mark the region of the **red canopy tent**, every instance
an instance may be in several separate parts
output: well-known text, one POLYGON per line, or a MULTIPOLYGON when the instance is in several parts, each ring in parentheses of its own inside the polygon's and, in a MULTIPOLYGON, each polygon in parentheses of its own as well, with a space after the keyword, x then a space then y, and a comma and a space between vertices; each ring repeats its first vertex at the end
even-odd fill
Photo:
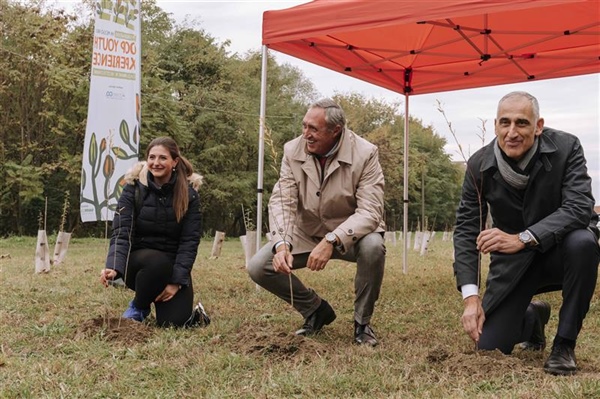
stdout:
MULTIPOLYGON (((514 0, 508 1, 464 0, 424 1, 406 0, 384 1, 354 0, 317 0, 288 9, 264 12, 263 17, 263 55, 269 48, 397 92, 405 95, 406 118, 404 145, 408 149, 408 101, 410 95, 447 91, 595 73, 600 72, 600 4, 598 0, 514 0)), ((406 180, 408 173, 408 151, 404 152, 404 232, 407 228, 408 193, 406 180)), ((265 103, 263 94, 261 105, 261 142, 263 128, 265 103)), ((266 64, 263 57, 263 83, 266 78, 266 64)), ((405 237, 404 254, 404 269, 406 273, 406 241, 405 237)))

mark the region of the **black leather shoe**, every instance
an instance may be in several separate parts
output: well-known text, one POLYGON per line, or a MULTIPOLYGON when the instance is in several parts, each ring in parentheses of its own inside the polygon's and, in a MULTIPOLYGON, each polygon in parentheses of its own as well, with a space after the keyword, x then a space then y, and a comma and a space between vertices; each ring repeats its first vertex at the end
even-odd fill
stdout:
POLYGON ((362 325, 355 321, 354 324, 354 339, 355 343, 361 345, 365 345, 373 347, 378 344, 375 334, 369 324, 362 325))
POLYGON ((550 317, 551 309, 550 304, 544 301, 532 301, 529 306, 532 308, 535 314, 535 319, 532 334, 529 340, 520 344, 521 349, 526 350, 543 351, 546 346, 545 327, 550 317))
POLYGON ((305 336, 312 335, 319 333, 324 326, 329 324, 333 322, 336 318, 335 312, 328 302, 322 299, 320 304, 316 311, 311 314, 305 321, 301 329, 298 330, 294 333, 297 335, 301 335, 305 336))
POLYGON ((571 375, 575 374, 577 368, 574 350, 572 347, 563 344, 559 344, 554 346, 550 355, 544 365, 544 371, 553 375, 571 375))

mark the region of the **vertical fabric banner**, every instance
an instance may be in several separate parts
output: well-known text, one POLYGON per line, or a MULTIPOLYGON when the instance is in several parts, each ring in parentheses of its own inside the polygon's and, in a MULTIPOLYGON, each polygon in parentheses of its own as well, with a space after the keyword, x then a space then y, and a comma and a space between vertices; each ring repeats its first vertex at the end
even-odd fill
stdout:
POLYGON ((82 222, 112 220, 116 209, 117 201, 122 191, 124 174, 138 159, 138 153, 141 111, 140 107, 141 71, 140 59, 141 45, 140 0, 95 0, 96 8, 87 123, 82 163, 80 209, 82 222))

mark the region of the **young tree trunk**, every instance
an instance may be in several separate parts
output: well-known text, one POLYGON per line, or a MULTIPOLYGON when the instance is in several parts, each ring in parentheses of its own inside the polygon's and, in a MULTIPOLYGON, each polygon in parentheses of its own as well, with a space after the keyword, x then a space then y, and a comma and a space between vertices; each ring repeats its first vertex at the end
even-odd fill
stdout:
POLYGON ((388 243, 388 242, 392 243, 393 246, 396 246, 396 236, 394 231, 386 231, 385 234, 385 242, 388 243))
POLYGON ((58 231, 57 239, 55 244, 53 261, 51 263, 55 266, 61 264, 65 259, 69 243, 71 237, 71 233, 69 233, 62 231, 58 231))
POLYGON ((47 238, 45 230, 38 230, 38 234, 36 250, 35 259, 35 273, 50 272, 50 252, 48 246, 47 238))
POLYGON ((214 239, 210 257, 211 259, 215 259, 219 257, 221 252, 222 247, 225 236, 225 232, 216 231, 215 233, 215 237, 214 239))
POLYGON ((420 249, 422 240, 423 232, 419 231, 416 231, 415 234, 415 238, 413 250, 417 251, 420 249))
POLYGON ((423 232, 422 233, 422 237, 420 251, 420 255, 423 256, 427 253, 428 246, 430 241, 430 232, 426 231, 425 231, 423 232))
POLYGON ((246 268, 248 268, 249 262, 256 252, 256 237, 257 231, 247 230, 246 233, 246 244, 244 247, 245 258, 245 262, 246 268))

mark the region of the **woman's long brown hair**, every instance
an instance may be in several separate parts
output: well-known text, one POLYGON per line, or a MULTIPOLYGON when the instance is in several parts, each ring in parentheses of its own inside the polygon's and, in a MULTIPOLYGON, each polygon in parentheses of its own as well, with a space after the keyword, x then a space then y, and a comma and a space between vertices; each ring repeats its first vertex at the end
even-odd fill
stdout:
POLYGON ((177 177, 174 189, 174 195, 173 206, 177 221, 179 223, 188 210, 189 197, 188 199, 188 177, 192 175, 193 171, 193 167, 189 161, 183 156, 181 155, 177 143, 171 137, 158 137, 151 141, 146 150, 146 159, 148 158, 150 150, 156 146, 162 146, 167 149, 174 160, 179 159, 176 169, 177 177))

